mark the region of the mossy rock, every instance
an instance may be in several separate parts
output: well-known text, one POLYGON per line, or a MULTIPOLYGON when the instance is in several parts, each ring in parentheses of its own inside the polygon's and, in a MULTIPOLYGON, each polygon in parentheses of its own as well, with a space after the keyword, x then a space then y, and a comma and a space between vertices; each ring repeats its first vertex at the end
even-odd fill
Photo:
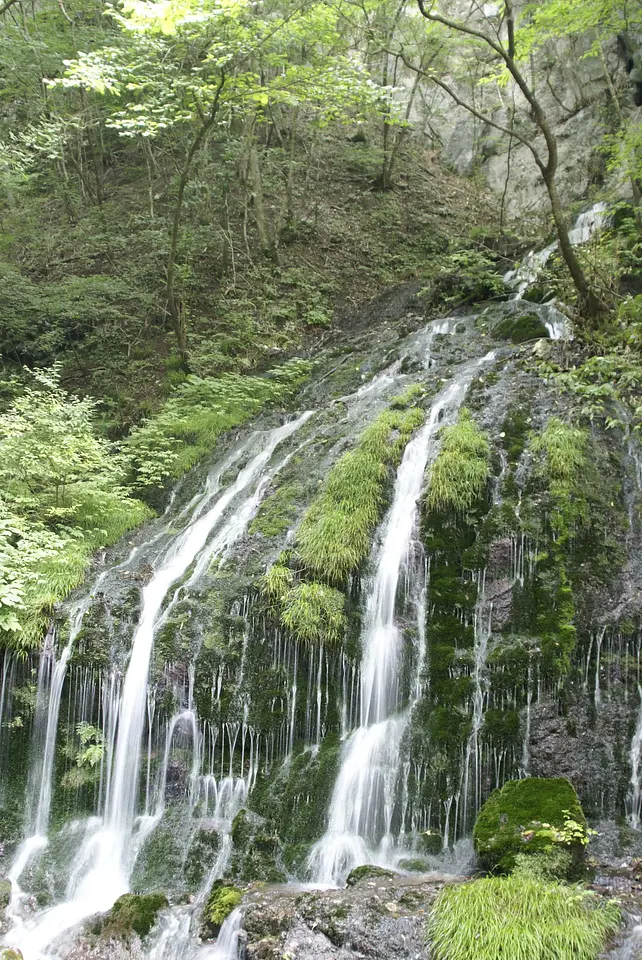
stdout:
POLYGON ((22 952, 17 949, 10 948, 0 951, 0 960, 24 960, 22 952))
POLYGON ((420 844, 422 852, 431 855, 437 855, 441 853, 443 849, 443 839, 440 833, 431 830, 427 830, 420 835, 420 844))
POLYGON ((413 873, 426 873, 430 868, 428 862, 420 858, 412 858, 408 859, 403 859, 399 861, 398 865, 401 870, 413 873))
POLYGON ((142 939, 147 936, 154 924, 159 912, 169 906, 167 898, 164 894, 159 893, 141 894, 125 894, 116 900, 103 925, 103 934, 125 940, 135 933, 142 939))
POLYGON ((11 899, 12 889, 11 881, 4 879, 0 880, 0 908, 6 908, 9 904, 11 899))
POLYGON ((550 334, 546 326, 537 314, 533 312, 524 314, 516 317, 509 316, 493 327, 492 334, 495 338, 509 340, 515 344, 538 339, 549 338, 550 334))
POLYGON ((581 874, 588 835, 586 819, 574 788, 566 778, 528 778, 510 781, 500 790, 495 790, 480 811, 474 829, 474 845, 480 864, 486 870, 505 873, 513 871, 517 856, 547 853, 559 848, 568 850, 572 855, 569 874, 576 877, 581 874))
POLYGON ((354 886, 361 882, 368 880, 383 879, 395 877, 393 872, 377 866, 366 864, 353 869, 348 876, 346 882, 347 886, 354 886))
POLYGON ((236 887, 224 884, 220 879, 213 884, 204 909, 203 918, 204 933, 208 938, 217 937, 223 923, 236 907, 242 902, 242 892, 236 887))

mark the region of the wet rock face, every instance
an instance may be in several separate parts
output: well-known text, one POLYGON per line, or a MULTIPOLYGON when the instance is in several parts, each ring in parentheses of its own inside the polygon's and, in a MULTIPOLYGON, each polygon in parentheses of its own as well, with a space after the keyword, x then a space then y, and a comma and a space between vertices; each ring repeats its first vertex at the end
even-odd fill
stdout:
POLYGON ((388 876, 372 878, 364 877, 346 889, 303 892, 295 887, 269 888, 251 893, 247 902, 244 922, 246 960, 282 960, 286 957, 298 960, 348 960, 364 957, 379 960, 427 960, 429 953, 425 940, 425 923, 432 904, 445 884, 463 879, 435 873, 418 877, 388 876))

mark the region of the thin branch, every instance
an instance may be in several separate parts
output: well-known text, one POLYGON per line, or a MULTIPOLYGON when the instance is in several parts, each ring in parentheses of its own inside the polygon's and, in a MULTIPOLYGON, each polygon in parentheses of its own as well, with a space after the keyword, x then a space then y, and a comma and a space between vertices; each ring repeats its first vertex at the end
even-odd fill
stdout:
POLYGON ((5 2, 0 8, 0 15, 4 14, 7 10, 15 4, 21 2, 21 0, 5 0, 5 2))
POLYGON ((484 123, 511 137, 516 139, 528 148, 532 154, 538 167, 544 174, 546 166, 533 144, 525 137, 513 130, 493 120, 459 97, 451 87, 438 77, 423 70, 407 61, 403 53, 398 54, 408 68, 422 75, 445 91, 453 100, 457 104, 484 123))

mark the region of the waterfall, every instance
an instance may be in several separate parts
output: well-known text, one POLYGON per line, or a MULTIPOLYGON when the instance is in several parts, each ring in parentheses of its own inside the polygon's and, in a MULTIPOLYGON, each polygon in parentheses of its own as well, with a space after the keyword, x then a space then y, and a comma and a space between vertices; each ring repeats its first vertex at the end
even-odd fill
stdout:
POLYGON ((276 447, 306 422, 313 412, 306 413, 265 435, 255 437, 262 447, 239 473, 236 479, 220 496, 203 498, 197 505, 187 526, 171 540, 157 560, 152 578, 143 588, 141 614, 132 641, 131 653, 118 708, 113 761, 104 816, 97 831, 90 833, 76 858, 66 901, 42 913, 31 923, 22 921, 20 913, 21 893, 17 882, 26 862, 23 855, 14 865, 11 875, 14 885, 10 914, 16 925, 6 937, 6 944, 21 948, 26 960, 40 960, 46 947, 67 930, 92 914, 109 909, 117 898, 127 890, 135 852, 135 817, 140 778, 141 750, 147 710, 147 682, 154 637, 157 629, 165 623, 169 613, 188 588, 195 583, 216 557, 220 557, 244 533, 259 503, 267 483, 278 467, 266 469, 276 447))
POLYGON ((642 753, 642 687, 638 687, 640 698, 640 706, 635 730, 630 749, 631 776, 630 781, 631 790, 629 796, 629 820, 633 829, 640 829, 640 817, 642 810, 642 786, 640 780, 640 761, 642 753))
MULTIPOLYGON (((541 273, 558 246, 557 240, 541 250, 529 252, 520 265, 504 275, 504 282, 515 291, 513 300, 521 300, 529 287, 536 282, 541 273)), ((573 246, 583 245, 589 242, 594 234, 600 230, 609 220, 608 205, 603 202, 599 202, 578 216, 569 232, 569 240, 573 246)), ((559 314, 560 319, 545 323, 552 339, 558 339, 565 334, 563 315, 559 314)))
MULTIPOLYGON (((403 707, 400 694, 404 634, 395 621, 395 606, 400 575, 418 531, 418 500, 422 491, 426 466, 437 449, 436 435, 443 424, 454 419, 474 374, 495 355, 491 354, 466 366, 434 400, 425 424, 407 445, 396 479, 393 501, 374 551, 375 574, 366 597, 362 646, 360 725, 344 746, 341 765, 330 804, 328 829, 312 850, 308 863, 311 875, 321 884, 336 885, 357 865, 370 862, 388 863, 393 844, 391 829, 402 740, 408 723, 411 706, 403 707)), ((416 691, 418 684, 415 676, 410 689, 416 691)))
POLYGON ((477 576, 478 597, 473 617, 474 631, 474 665, 473 678, 474 682, 472 726, 466 750, 462 796, 462 829, 465 834, 468 829, 469 786, 471 765, 474 765, 474 809, 475 813, 479 810, 481 794, 482 758, 479 742, 479 734, 483 723, 484 709, 488 685, 485 673, 487 656, 492 624, 492 604, 486 600, 485 585, 486 576, 485 571, 477 576))

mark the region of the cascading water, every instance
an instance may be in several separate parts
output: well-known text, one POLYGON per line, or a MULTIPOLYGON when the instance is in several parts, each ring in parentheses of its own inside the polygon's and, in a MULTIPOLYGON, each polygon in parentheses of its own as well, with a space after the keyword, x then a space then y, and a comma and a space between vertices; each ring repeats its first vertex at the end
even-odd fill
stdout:
POLYGON ((104 818, 98 830, 90 834, 77 856, 67 901, 47 910, 31 923, 23 922, 20 912, 21 892, 17 883, 29 856, 22 850, 10 874, 14 885, 10 915, 16 925, 6 937, 7 944, 19 946, 27 960, 53 955, 44 951, 61 934, 92 914, 109 909, 118 896, 126 892, 133 863, 131 854, 137 847, 133 842, 142 740, 146 718, 148 671, 154 636, 186 589, 193 585, 216 557, 220 557, 241 536, 255 512, 269 478, 278 467, 268 470, 269 462, 277 446, 305 423, 313 413, 308 412, 262 437, 261 449, 240 472, 234 482, 218 497, 209 496, 197 503, 188 526, 172 539, 157 563, 153 576, 143 589, 141 614, 133 639, 130 659, 119 704, 114 757, 104 818), (171 589, 178 582, 171 599, 165 603, 171 589), (229 513, 238 499, 237 511, 229 513))
POLYGON ((627 804, 630 824, 635 830, 640 828, 642 808, 642 790, 640 764, 642 753, 642 687, 639 687, 640 707, 635 730, 630 749, 631 775, 630 782, 630 792, 627 804))
MULTIPOLYGON (((410 705, 402 710, 400 687, 404 636, 394 617, 400 575, 413 541, 417 535, 418 517, 417 502, 421 494, 426 466, 437 448, 436 435, 443 424, 453 419, 476 372, 494 357, 492 353, 464 368, 433 402, 426 422, 407 446, 397 474, 392 506, 384 523, 378 545, 375 549, 376 572, 366 600, 362 647, 360 725, 345 745, 340 769, 331 800, 327 832, 313 848, 308 865, 311 874, 319 884, 336 885, 358 864, 389 861, 393 842, 391 828, 401 744, 410 716, 410 705)), ((411 689, 417 689, 416 677, 411 689)))

